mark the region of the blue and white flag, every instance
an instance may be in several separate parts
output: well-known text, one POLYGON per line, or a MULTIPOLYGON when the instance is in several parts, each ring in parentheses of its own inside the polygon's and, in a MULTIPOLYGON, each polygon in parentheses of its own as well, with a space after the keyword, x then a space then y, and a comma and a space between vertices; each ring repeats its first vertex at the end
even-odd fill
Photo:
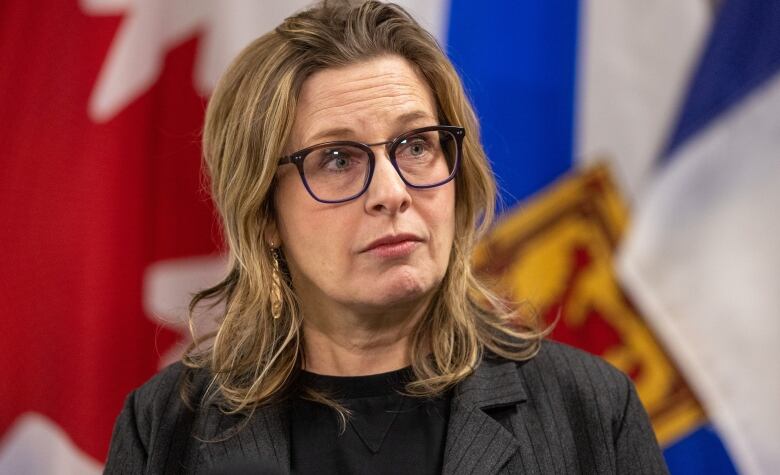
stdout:
POLYGON ((606 162, 630 209, 631 223, 617 263, 621 284, 703 408, 704 417, 696 421, 680 417, 676 436, 662 441, 671 473, 772 473, 780 463, 780 379, 776 365, 780 351, 775 343, 780 337, 780 216, 775 209, 780 203, 780 3, 768 0, 714 2, 662 0, 651 2, 596 1, 508 2, 475 12, 467 2, 452 0, 447 43, 450 54, 462 72, 482 122, 484 142, 499 178, 504 204, 533 205, 540 190, 555 184, 564 174, 606 162))
POLYGON ((625 281, 699 396, 741 473, 776 473, 780 464, 780 373, 777 363, 780 352, 780 203, 780 3, 773 0, 729 0, 721 8, 686 95, 665 151, 654 165, 655 178, 637 199, 634 221, 619 262, 625 281))

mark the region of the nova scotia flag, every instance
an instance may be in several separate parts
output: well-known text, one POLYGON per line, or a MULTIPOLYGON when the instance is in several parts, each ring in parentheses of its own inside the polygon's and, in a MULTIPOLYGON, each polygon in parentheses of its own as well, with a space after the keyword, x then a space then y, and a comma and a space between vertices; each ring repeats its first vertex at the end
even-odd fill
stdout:
MULTIPOLYGON (((659 370, 652 383, 634 377, 650 414, 672 473, 773 473, 780 464, 780 384, 777 341, 780 336, 780 151, 780 3, 770 0, 727 0, 723 2, 684 2, 659 0, 654 2, 596 1, 506 2, 476 11, 469 2, 452 1, 447 45, 452 59, 461 70, 482 121, 484 142, 500 180, 504 205, 521 204, 504 215, 507 222, 496 234, 526 232, 522 215, 536 216, 542 208, 561 209, 540 202, 559 200, 563 190, 545 191, 597 164, 605 165, 631 217, 614 253, 615 280, 678 376, 690 390, 689 397, 700 412, 683 410, 679 391, 656 397, 669 374, 659 370)), ((554 336, 599 354, 636 376, 613 348, 636 346, 630 331, 621 331, 619 322, 633 313, 629 309, 606 325, 569 327, 564 314, 554 336), (599 340, 612 326, 621 335, 608 344, 599 340)), ((514 297, 532 299, 541 284, 516 284, 514 297)), ((533 277, 538 281, 555 272, 539 268, 533 277)), ((506 280, 523 280, 521 271, 506 280)), ((539 252, 549 260, 550 250, 539 252)), ((542 298, 534 303, 546 309, 542 298)), ((545 239, 556 240, 554 231, 545 239)))
MULTIPOLYGON (((778 367, 780 328, 780 78, 780 3, 772 0, 728 0, 722 5, 690 85, 666 149, 655 166, 653 179, 636 205, 635 220, 621 255, 621 273, 631 291, 694 388, 741 473, 776 473, 780 464, 780 371, 778 367)), ((674 453, 669 459, 685 467, 684 453, 674 453)))

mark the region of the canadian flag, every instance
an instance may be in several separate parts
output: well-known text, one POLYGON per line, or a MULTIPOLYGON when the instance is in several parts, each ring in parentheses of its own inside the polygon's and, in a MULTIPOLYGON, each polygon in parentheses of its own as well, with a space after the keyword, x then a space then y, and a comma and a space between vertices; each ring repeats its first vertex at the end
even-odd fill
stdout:
MULTIPOLYGON (((183 318, 190 293, 218 280, 222 269, 219 229, 200 171, 200 135, 206 98, 224 68, 243 46, 310 1, 112 0, 4 0, 0 6, 0 204, 2 219, 0 235, 0 299, 4 326, 0 332, 0 473, 99 473, 107 451, 112 427, 126 394, 179 354, 183 333, 183 318)), ((441 0, 418 5, 417 12, 437 29, 442 17, 441 0)))
POLYGON ((217 10, 219 2, 90 0, 82 2, 6 0, 0 10, 0 91, 2 166, 0 173, 0 206, 3 218, 0 261, 3 329, 0 333, 0 381, 0 473, 98 473, 106 455, 112 427, 126 394, 156 371, 178 338, 188 293, 216 279, 221 270, 218 257, 219 228, 201 179, 199 142, 206 94, 225 65, 243 44, 281 20, 295 5, 276 11, 258 4, 249 28, 228 28, 246 17, 230 18, 235 9, 217 10))

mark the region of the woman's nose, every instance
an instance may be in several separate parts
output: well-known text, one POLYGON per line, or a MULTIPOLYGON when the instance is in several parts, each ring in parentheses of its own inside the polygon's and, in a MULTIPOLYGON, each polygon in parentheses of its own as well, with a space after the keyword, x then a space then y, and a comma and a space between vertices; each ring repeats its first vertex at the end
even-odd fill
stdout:
POLYGON ((373 175, 366 194, 367 196, 365 204, 367 213, 392 214, 405 211, 411 204, 412 198, 406 185, 389 159, 384 148, 375 154, 375 163, 373 175))

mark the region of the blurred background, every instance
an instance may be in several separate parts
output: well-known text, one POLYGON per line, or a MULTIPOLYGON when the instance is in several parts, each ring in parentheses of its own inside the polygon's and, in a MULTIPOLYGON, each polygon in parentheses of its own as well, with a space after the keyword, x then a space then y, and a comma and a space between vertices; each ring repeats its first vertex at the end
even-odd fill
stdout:
MULTIPOLYGON (((564 0, 526 1, 406 0, 401 2, 437 37, 460 72, 482 123, 482 138, 501 187, 501 219, 473 257, 481 273, 495 281, 506 295, 531 304, 549 319, 561 315, 552 337, 604 357, 634 379, 673 474, 773 473, 780 464, 780 244, 780 3, 775 0, 564 0)), ((187 339, 183 321, 189 294, 220 279, 223 269, 219 226, 200 177, 200 132, 207 98, 221 72, 243 46, 310 2, 302 0, 4 0, 0 5, 0 304, 0 473, 100 473, 113 426, 126 394, 179 355, 187 339)))

